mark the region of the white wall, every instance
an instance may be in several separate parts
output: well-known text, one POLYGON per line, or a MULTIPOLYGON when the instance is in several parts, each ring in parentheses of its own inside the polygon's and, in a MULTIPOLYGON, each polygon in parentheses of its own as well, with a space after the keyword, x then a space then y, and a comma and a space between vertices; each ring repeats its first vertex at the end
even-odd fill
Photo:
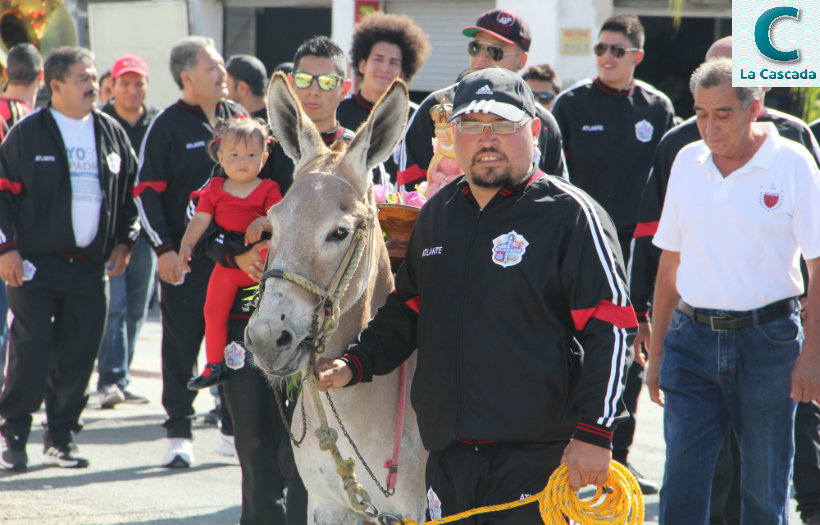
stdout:
POLYGON ((216 49, 221 53, 223 49, 223 3, 217 0, 188 0, 189 11, 190 31, 191 35, 207 36, 214 40, 216 49))
POLYGON ((515 12, 529 25, 532 39, 527 65, 532 65, 544 63, 555 64, 558 52, 558 44, 557 29, 559 25, 559 21, 555 15, 560 0, 497 0, 496 8, 505 9, 515 12))
POLYGON ((594 77, 597 73, 594 56, 591 51, 591 47, 596 43, 599 29, 602 22, 612 14, 612 2, 597 0, 558 0, 557 15, 558 25, 556 39, 560 40, 560 29, 585 29, 589 30, 590 53, 586 55, 563 55, 558 53, 554 66, 559 75, 565 88, 568 87, 577 81, 585 78, 594 77))
MULTIPOLYGON (((331 39, 336 43, 347 53, 351 49, 353 33, 355 22, 355 4, 354 0, 334 0, 331 13, 331 39)), ((353 72, 349 71, 349 76, 353 77, 353 72)))
POLYGON ((99 74, 112 67, 117 58, 125 54, 136 54, 144 58, 150 69, 149 89, 146 100, 149 104, 162 108, 177 99, 180 93, 169 72, 169 55, 171 47, 178 41, 186 36, 188 31, 186 2, 177 0, 162 1, 122 2, 92 3, 88 7, 90 47, 95 55, 99 74))

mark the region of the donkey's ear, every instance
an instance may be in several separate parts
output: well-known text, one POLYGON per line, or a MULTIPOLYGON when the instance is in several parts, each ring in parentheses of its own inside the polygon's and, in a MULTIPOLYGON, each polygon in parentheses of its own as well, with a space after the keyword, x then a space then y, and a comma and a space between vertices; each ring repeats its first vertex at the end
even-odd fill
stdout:
POLYGON ((392 154, 403 135, 407 120, 409 99, 407 87, 402 80, 397 78, 374 106, 367 121, 361 125, 351 142, 344 156, 344 162, 350 168, 348 172, 356 179, 352 182, 363 195, 371 180, 371 170, 381 162, 385 160, 392 154))
POLYGON ((269 85, 267 96, 268 119, 273 135, 281 145, 284 151, 294 162, 295 167, 294 174, 298 173, 300 164, 313 158, 326 149, 320 135, 313 124, 303 111, 284 73, 276 72, 273 76, 269 85))

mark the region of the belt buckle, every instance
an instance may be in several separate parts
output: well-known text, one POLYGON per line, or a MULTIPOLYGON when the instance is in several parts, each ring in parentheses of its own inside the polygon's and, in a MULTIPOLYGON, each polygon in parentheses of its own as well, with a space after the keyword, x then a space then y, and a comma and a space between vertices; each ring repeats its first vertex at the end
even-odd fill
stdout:
POLYGON ((731 318, 730 316, 722 315, 718 316, 710 316, 709 321, 710 319, 710 326, 713 331, 727 331, 727 329, 723 329, 715 327, 715 320, 719 321, 730 320, 731 318))

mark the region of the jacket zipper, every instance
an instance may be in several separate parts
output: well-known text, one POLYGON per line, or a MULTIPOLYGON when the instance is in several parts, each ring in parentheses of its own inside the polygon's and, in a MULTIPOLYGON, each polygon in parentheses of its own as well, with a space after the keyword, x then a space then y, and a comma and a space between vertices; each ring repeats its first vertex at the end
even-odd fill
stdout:
MULTIPOLYGON (((467 247, 467 259, 465 263, 464 277, 462 287, 462 299, 459 306, 458 324, 456 346, 456 422, 455 426, 456 436, 463 437, 462 432, 462 409, 463 401, 462 378, 463 330, 464 324, 465 299, 469 278, 472 249, 475 238, 475 234, 482 215, 482 210, 478 210, 476 214, 475 219, 467 247)), ((465 436, 471 438, 475 438, 475 436, 465 436)))

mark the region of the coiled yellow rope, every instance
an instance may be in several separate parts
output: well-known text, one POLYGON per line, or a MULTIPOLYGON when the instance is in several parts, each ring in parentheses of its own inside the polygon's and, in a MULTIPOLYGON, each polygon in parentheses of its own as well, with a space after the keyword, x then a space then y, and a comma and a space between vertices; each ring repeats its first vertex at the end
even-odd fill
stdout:
MULTIPOLYGON (((545 525, 567 525, 566 517, 581 525, 644 525, 644 504, 642 494, 636 480, 628 470, 616 461, 612 461, 607 480, 603 487, 599 488, 591 499, 581 500, 570 487, 567 466, 563 463, 552 474, 547 485, 543 491, 519 501, 473 509, 458 514, 427 522, 426 525, 451 523, 474 515, 510 509, 538 501, 540 514, 545 525)), ((419 525, 410 519, 403 519, 404 525, 419 525)))

